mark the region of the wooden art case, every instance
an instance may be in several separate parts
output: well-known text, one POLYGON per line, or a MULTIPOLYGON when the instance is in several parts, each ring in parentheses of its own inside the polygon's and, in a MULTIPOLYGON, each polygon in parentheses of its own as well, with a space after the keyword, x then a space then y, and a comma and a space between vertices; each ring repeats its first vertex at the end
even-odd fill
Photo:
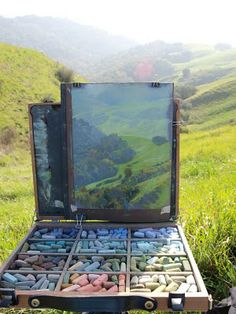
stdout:
POLYGON ((179 104, 173 97, 173 84, 165 83, 73 83, 61 85, 61 103, 31 104, 29 108, 32 159, 37 220, 31 229, 0 270, 0 286, 1 306, 41 308, 52 308, 75 311, 121 312, 134 309, 173 311, 207 311, 211 306, 211 301, 182 229, 176 222, 178 211, 179 162, 179 104))

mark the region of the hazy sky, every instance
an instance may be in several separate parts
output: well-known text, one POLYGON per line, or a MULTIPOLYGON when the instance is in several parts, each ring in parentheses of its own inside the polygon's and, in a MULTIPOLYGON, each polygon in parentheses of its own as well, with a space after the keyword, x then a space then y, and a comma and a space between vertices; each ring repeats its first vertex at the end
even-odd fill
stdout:
POLYGON ((236 12, 236 0, 135 0, 48 0, 0 0, 0 15, 10 17, 33 14, 44 16, 64 17, 75 20, 82 24, 92 25, 108 31, 109 33, 122 35, 134 39, 139 42, 144 43, 158 39, 168 41, 197 42, 213 44, 217 42, 227 42, 236 45, 236 24, 235 20, 236 12))

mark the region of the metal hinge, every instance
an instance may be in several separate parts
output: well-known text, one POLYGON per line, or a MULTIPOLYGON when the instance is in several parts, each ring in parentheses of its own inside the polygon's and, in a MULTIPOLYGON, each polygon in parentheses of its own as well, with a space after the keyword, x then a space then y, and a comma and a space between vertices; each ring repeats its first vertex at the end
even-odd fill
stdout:
POLYGON ((0 288, 0 308, 5 308, 18 304, 14 289, 9 289, 0 288))

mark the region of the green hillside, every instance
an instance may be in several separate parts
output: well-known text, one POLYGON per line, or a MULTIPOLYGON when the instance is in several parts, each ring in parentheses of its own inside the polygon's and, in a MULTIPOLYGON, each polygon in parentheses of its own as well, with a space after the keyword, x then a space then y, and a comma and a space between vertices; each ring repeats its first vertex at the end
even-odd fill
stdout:
POLYGON ((49 94, 53 96, 55 100, 59 100, 59 83, 55 75, 59 65, 52 61, 42 54, 30 49, 24 49, 0 43, 0 106, 1 110, 0 123, 0 129, 7 126, 14 127, 19 134, 24 135, 26 134, 28 128, 27 119, 27 104, 36 101, 40 102, 43 98, 49 94))
POLYGON ((0 43, 0 145, 0 211, 1 215, 0 224, 0 261, 4 260, 10 253, 14 247, 26 232, 30 226, 32 221, 34 204, 33 193, 30 156, 28 136, 28 103, 32 103, 40 102, 44 99, 53 99, 59 102, 60 88, 60 83, 56 77, 56 73, 61 65, 49 59, 43 54, 30 49, 19 48, 5 44, 0 43))
MULTIPOLYGON (((226 51, 207 50, 207 54, 195 58, 189 62, 177 65, 178 77, 175 85, 188 84, 196 88, 194 94, 183 101, 182 108, 182 119, 186 121, 186 125, 182 128, 182 132, 188 132, 181 135, 180 201, 181 213, 180 218, 184 226, 186 235, 207 285, 208 290, 213 294, 214 298, 219 300, 228 293, 228 288, 236 285, 236 231, 236 193, 235 189, 236 175, 236 165, 235 161, 236 143, 235 139, 236 127, 236 49, 230 49, 226 51), (190 73, 187 79, 183 79, 183 71, 186 67, 190 73)), ((199 47, 195 47, 195 51, 199 51, 199 47)))

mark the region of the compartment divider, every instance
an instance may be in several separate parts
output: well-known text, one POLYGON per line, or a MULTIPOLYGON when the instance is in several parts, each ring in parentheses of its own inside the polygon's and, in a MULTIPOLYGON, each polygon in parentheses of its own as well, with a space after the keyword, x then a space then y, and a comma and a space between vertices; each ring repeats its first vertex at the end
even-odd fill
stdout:
POLYGON ((124 254, 118 253, 110 253, 106 254, 96 253, 84 253, 80 252, 78 253, 73 253, 74 256, 113 256, 111 257, 116 256, 127 256, 127 253, 122 253, 124 254))
POLYGON ((70 238, 72 239, 67 238, 63 238, 47 239, 31 238, 30 238, 26 241, 38 242, 53 241, 61 241, 70 242, 75 241, 77 237, 75 238, 70 238))
POLYGON ((147 272, 143 271, 145 272, 130 272, 131 277, 133 275, 167 275, 167 273, 170 277, 171 275, 174 276, 184 276, 193 275, 195 274, 191 271, 192 272, 170 272, 166 271, 166 272, 161 271, 151 272, 147 272))
POLYGON ((41 256, 42 254, 42 256, 46 255, 55 256, 69 256, 70 253, 69 252, 65 253, 59 253, 51 252, 53 253, 48 252, 32 253, 23 252, 19 252, 19 253, 16 254, 19 255, 27 255, 32 256, 37 255, 41 256))
POLYGON ((126 292, 130 292, 130 265, 131 249, 131 227, 128 227, 128 233, 127 250, 127 263, 126 280, 126 292))
POLYGON ((29 274, 33 273, 31 274, 43 274, 41 273, 50 274, 52 273, 53 275, 55 272, 55 274, 63 272, 61 271, 63 270, 59 271, 61 270, 55 271, 47 270, 41 271, 43 270, 38 271, 34 270, 25 271, 27 270, 5 270, 5 272, 13 274, 19 273, 21 274, 25 273, 29 274))
POLYGON ((81 227, 74 241, 74 243, 69 254, 66 262, 62 271, 59 279, 55 288, 55 291, 60 291, 61 289, 62 282, 66 272, 67 272, 69 265, 69 264, 71 260, 76 247, 80 239, 81 231, 82 233, 82 229, 81 227))
MULTIPOLYGON (((131 237, 131 240, 134 241, 160 241, 160 239, 156 238, 141 238, 131 237)), ((170 241, 182 241, 180 237, 175 239, 170 239, 170 241)))
POLYGON ((186 253, 182 254, 173 254, 167 253, 169 254, 165 253, 157 253, 155 254, 151 253, 135 254, 134 255, 131 251, 131 256, 135 256, 139 257, 145 255, 156 257, 164 257, 162 256, 171 257, 187 257, 187 254, 186 253))

